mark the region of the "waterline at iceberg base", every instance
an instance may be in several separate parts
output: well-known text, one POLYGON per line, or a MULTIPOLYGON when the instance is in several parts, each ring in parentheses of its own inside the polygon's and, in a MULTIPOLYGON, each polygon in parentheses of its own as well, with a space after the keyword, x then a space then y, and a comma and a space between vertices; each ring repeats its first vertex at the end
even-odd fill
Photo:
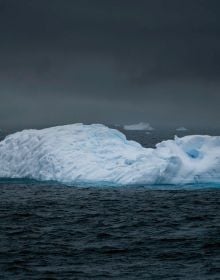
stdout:
POLYGON ((213 183, 220 183, 220 136, 192 135, 159 142, 154 149, 142 147, 139 143, 127 140, 123 133, 100 124, 85 125, 81 124, 72 124, 37 130, 24 130, 10 135, 0 142, 0 178, 25 178, 43 181, 56 181, 68 185, 79 185, 88 184, 96 186, 101 185, 117 186, 134 185, 150 185, 171 184, 175 185, 213 183))

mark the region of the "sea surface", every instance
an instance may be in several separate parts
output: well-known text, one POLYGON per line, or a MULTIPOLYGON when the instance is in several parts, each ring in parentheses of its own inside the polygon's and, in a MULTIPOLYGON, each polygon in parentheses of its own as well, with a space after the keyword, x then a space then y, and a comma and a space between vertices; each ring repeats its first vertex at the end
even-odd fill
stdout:
MULTIPOLYGON (((166 279, 175 280, 181 279, 206 280, 220 280, 220 186, 216 185, 178 186, 165 186, 109 187, 69 187, 55 183, 51 183, 22 180, 0 180, 0 279, 24 280, 43 279, 114 279, 122 280, 139 279, 166 279)), ((153 132, 149 134, 131 131, 126 133, 128 138, 136 140, 147 147, 152 147, 159 141, 173 137, 176 132, 153 132)), ((179 132, 179 137, 190 132, 179 132)), ((203 132, 199 134, 219 134, 203 132)))

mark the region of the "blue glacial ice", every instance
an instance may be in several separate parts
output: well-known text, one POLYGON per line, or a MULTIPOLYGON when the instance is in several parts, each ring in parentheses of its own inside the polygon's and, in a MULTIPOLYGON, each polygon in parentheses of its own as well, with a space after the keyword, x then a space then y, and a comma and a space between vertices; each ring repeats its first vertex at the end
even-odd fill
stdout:
POLYGON ((71 125, 60 126, 39 130, 26 130, 9 135, 4 140, 0 142, 0 178, 26 178, 45 181, 50 180, 57 181, 69 185, 84 184, 101 185, 99 184, 112 185, 138 185, 161 184, 183 184, 206 183, 220 183, 220 137, 195 135, 164 141, 156 145, 156 148, 145 148, 135 141, 128 141, 123 133, 99 124, 88 125, 78 124, 71 125))

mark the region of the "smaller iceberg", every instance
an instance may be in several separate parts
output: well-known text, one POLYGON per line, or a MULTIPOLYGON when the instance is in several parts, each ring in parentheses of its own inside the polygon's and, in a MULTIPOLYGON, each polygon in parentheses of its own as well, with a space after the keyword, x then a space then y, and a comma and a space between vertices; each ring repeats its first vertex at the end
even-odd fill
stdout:
POLYGON ((175 130, 177 131, 183 131, 183 132, 188 130, 188 129, 184 127, 180 127, 175 130))
POLYGON ((128 125, 124 125, 123 129, 124 128, 126 130, 133 130, 140 131, 144 130, 149 131, 151 131, 155 129, 148 123, 140 122, 140 123, 128 125))

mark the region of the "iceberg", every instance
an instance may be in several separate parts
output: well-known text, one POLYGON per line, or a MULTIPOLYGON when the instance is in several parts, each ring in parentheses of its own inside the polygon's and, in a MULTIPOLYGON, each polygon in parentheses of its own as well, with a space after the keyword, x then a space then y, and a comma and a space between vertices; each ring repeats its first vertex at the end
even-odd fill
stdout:
POLYGON ((138 131, 142 130, 146 130, 151 131, 155 129, 152 127, 151 126, 149 123, 139 122, 141 123, 129 125, 125 125, 122 127, 126 130, 135 130, 137 131, 140 130, 138 131))
POLYGON ((180 127, 175 130, 177 131, 187 131, 188 129, 184 127, 180 127))
POLYGON ((127 140, 124 134, 115 129, 111 129, 103 125, 99 124, 86 125, 80 124, 74 124, 70 125, 60 126, 38 130, 24 130, 10 135, 0 142, 0 178, 26 178, 44 181, 56 181, 68 185, 82 185, 86 184, 95 185, 121 186, 128 185, 171 184, 220 183, 220 137, 216 136, 196 135, 187 136, 180 138, 177 137, 173 140, 168 140, 157 144, 155 148, 144 148, 137 142, 127 140))

